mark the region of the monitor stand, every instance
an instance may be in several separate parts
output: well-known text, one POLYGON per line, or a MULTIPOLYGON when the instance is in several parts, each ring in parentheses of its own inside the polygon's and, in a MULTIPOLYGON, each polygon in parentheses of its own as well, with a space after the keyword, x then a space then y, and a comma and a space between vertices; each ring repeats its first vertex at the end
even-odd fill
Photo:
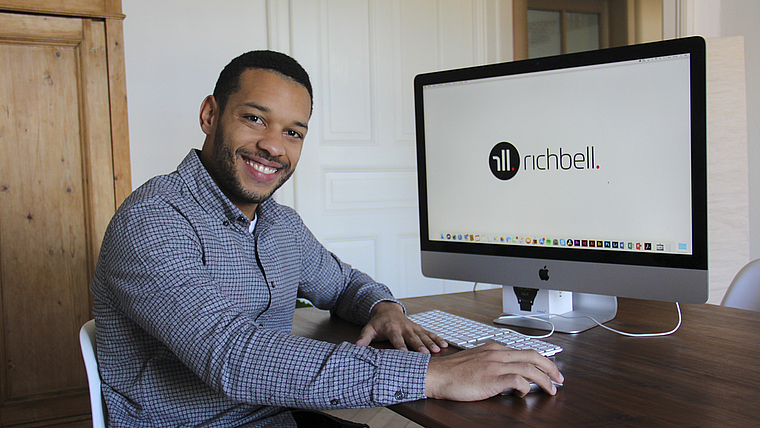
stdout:
POLYGON ((612 296, 544 290, 536 290, 507 286, 503 286, 503 303, 504 313, 493 322, 499 324, 545 330, 552 330, 550 323, 554 325, 555 331, 565 333, 579 333, 598 325, 591 318, 601 323, 609 321, 615 317, 617 310, 617 298, 612 296), (530 299, 530 305, 526 305, 526 301, 521 301, 526 292, 534 297, 530 299))

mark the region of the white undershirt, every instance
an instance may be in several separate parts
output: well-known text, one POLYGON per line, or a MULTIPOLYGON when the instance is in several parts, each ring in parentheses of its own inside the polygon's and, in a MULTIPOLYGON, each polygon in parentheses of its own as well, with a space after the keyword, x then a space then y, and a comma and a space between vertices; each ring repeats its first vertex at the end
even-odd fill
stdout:
POLYGON ((256 213, 254 213, 254 217, 251 221, 249 225, 249 233, 253 233, 257 221, 257 217, 256 213))

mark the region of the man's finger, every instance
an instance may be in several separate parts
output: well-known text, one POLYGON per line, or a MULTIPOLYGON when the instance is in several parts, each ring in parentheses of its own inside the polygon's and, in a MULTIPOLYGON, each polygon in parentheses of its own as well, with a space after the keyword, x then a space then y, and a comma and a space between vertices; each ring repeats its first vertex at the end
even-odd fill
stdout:
POLYGON ((366 346, 370 344, 377 334, 376 330, 368 325, 363 328, 357 341, 355 345, 362 346, 366 346))
POLYGON ((430 350, 424 339, 413 332, 410 332, 406 338, 406 342, 409 348, 417 351, 423 353, 430 353, 430 350))
MULTIPOLYGON (((421 338, 422 345, 425 349, 435 353, 440 352, 441 348, 434 340, 434 339, 427 335, 422 335, 421 338)), ((423 352, 425 351, 421 351, 419 352, 423 352)))
POLYGON ((408 350, 407 346, 406 348, 406 343, 403 337, 400 333, 394 333, 388 338, 394 348, 402 350, 408 350))

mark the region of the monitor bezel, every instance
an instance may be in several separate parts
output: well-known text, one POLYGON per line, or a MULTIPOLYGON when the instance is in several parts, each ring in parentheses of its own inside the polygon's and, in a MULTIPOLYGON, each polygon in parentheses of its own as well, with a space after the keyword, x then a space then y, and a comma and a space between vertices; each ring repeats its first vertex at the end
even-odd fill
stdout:
POLYGON ((707 131, 706 51, 704 39, 699 36, 678 39, 547 57, 419 74, 415 77, 414 86, 420 235, 421 250, 425 252, 514 257, 519 258, 651 267, 676 268, 706 271, 708 267, 707 230, 707 131), (426 167, 423 87, 428 86, 462 81, 547 71, 682 54, 690 54, 691 130, 692 254, 676 254, 655 252, 546 247, 484 243, 472 243, 430 240, 428 226, 427 175, 426 167))

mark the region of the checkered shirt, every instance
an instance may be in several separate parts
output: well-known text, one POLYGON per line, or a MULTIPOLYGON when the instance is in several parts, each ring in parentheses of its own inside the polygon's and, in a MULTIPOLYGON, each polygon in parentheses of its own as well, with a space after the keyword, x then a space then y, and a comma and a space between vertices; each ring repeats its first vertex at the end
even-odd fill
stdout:
POLYGON ((367 322, 374 303, 393 299, 388 288, 339 260, 319 243, 294 211, 269 199, 259 206, 254 233, 248 233, 250 222, 218 188, 192 150, 174 173, 154 178, 135 191, 119 208, 106 232, 91 289, 95 299, 98 358, 110 426, 146 427, 193 426, 221 427, 294 425, 287 408, 322 409, 382 406, 424 398, 424 386, 429 355, 406 351, 373 349, 344 342, 337 345, 290 335, 297 296, 308 298, 316 306, 359 325, 367 322))

